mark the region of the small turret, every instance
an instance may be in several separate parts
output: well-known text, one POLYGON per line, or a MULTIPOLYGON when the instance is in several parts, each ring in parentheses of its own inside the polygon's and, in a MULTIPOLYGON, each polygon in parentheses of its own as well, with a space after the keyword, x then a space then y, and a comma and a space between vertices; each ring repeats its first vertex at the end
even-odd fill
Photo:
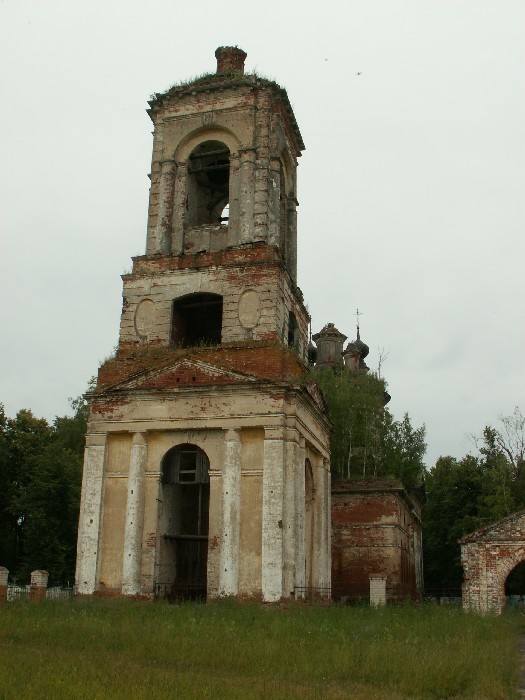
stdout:
POLYGON ((323 369, 336 366, 341 366, 344 364, 342 355, 344 342, 348 337, 340 332, 333 323, 327 323, 320 332, 314 335, 313 338, 317 346, 317 360, 316 365, 317 369, 323 369))

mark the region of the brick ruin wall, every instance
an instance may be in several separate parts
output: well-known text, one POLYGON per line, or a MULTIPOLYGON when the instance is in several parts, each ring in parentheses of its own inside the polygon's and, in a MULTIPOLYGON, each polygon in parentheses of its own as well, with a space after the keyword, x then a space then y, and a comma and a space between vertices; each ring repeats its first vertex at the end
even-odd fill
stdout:
POLYGON ((490 527, 466 537, 461 542, 461 556, 464 573, 463 592, 463 609, 484 613, 501 613, 505 606, 505 582, 510 572, 525 559, 525 513, 520 513, 503 520, 490 527))

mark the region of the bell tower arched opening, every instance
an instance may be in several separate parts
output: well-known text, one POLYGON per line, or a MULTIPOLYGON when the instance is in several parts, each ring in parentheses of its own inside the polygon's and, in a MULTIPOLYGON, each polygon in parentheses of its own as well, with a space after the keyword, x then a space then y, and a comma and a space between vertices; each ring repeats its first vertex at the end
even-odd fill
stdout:
POLYGON ((162 460, 161 500, 162 506, 159 532, 161 536, 158 586, 162 588, 161 594, 174 598, 205 599, 207 587, 207 564, 210 486, 209 481, 209 460, 205 452, 194 444, 183 444, 171 449, 162 460))
POLYGON ((195 227, 205 225, 217 225, 223 223, 223 213, 229 202, 230 156, 230 150, 222 141, 208 140, 198 145, 189 155, 186 206, 186 226, 195 227))
POLYGON ((172 309, 171 340, 173 345, 181 347, 193 347, 201 345, 217 345, 221 343, 222 331, 223 297, 217 294, 207 293, 193 293, 174 300, 172 309))

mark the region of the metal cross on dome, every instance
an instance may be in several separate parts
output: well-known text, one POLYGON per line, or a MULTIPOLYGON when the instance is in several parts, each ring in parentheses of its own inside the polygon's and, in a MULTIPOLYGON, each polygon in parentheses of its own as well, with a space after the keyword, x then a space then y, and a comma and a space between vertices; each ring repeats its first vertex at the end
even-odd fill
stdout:
POLYGON ((357 332, 359 335, 360 326, 359 321, 359 317, 363 315, 365 315, 357 309, 355 315, 357 319, 357 332))

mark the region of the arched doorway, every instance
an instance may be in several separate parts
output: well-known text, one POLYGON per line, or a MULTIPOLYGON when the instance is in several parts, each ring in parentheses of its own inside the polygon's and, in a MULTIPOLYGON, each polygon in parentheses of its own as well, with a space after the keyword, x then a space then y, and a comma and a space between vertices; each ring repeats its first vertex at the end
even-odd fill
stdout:
POLYGON ((194 444, 182 444, 171 449, 162 460, 161 504, 159 582, 162 594, 175 598, 201 599, 206 597, 207 585, 207 564, 209 513, 209 461, 205 452, 194 444))
POLYGON ((515 607, 523 607, 525 604, 525 561, 520 561, 509 573, 505 581, 505 595, 508 606, 515 607))

